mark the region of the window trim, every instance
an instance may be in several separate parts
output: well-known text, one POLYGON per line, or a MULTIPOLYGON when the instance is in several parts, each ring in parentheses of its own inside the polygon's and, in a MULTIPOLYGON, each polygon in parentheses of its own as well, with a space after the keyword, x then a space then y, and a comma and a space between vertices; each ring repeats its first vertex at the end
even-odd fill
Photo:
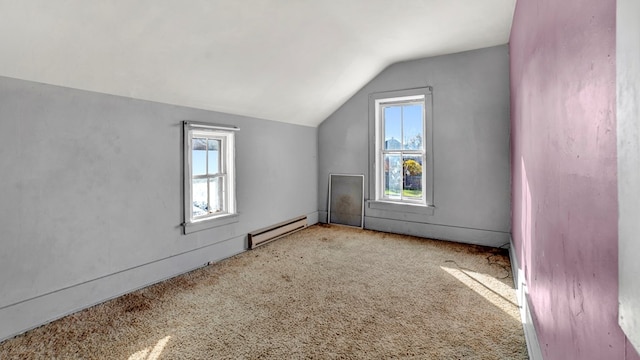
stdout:
POLYGON ((235 136, 235 132, 239 130, 239 127, 190 121, 183 121, 183 128, 183 224, 184 234, 233 223, 238 221, 236 198, 235 136), (220 153, 222 172, 210 177, 224 177, 225 195, 223 201, 225 205, 225 211, 217 214, 206 215, 194 218, 193 214, 192 163, 192 139, 202 135, 208 138, 222 140, 220 144, 220 153))
POLYGON ((427 87, 374 93, 369 95, 370 163, 369 208, 391 211, 397 211, 417 213, 432 215, 435 208, 433 187, 434 173, 433 136, 433 114, 432 87, 427 87), (418 201, 389 199, 382 196, 383 177, 384 173, 380 170, 382 153, 383 136, 381 131, 382 123, 380 112, 382 105, 403 103, 417 100, 424 100, 424 121, 423 128, 424 166, 427 171, 423 172, 423 199, 418 201))

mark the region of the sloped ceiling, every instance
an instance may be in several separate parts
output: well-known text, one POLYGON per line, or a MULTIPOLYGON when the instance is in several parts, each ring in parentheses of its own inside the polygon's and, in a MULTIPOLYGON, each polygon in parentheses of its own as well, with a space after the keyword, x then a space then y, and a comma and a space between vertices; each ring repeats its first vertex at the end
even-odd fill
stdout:
POLYGON ((516 0, 99 0, 0 0, 0 76, 4 76, 153 101, 219 111, 315 127, 387 66, 395 62, 498 45, 507 43, 516 0))

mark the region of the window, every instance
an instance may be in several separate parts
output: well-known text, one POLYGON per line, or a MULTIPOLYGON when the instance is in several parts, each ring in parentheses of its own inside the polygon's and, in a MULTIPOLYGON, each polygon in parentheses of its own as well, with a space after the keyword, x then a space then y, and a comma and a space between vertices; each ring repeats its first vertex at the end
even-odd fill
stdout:
POLYGON ((370 101, 371 111, 375 137, 375 146, 374 151, 375 165, 373 173, 375 179, 373 184, 374 192, 372 198, 379 202, 428 207, 433 205, 433 161, 431 151, 432 144, 431 127, 431 88, 426 88, 372 94, 370 101))
POLYGON ((238 129, 234 127, 223 126, 192 122, 184 122, 185 147, 184 152, 185 175, 184 179, 185 215, 185 233, 221 225, 237 221, 233 220, 236 213, 235 188, 235 133, 238 129))

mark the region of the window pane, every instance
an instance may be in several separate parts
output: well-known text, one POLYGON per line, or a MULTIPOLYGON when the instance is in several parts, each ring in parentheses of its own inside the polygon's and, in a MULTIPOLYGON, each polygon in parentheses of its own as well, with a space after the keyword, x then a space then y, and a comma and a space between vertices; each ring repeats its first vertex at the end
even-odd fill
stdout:
POLYGON ((391 149, 400 149, 401 145, 400 141, 402 136, 401 133, 402 129, 401 128, 401 106, 390 106, 383 108, 384 114, 384 148, 388 150, 391 149))
POLYGON ((207 199, 208 199, 207 179, 194 179, 192 183, 193 218, 207 214, 209 208, 207 199))
POLYGON ((423 106, 419 103, 414 105, 406 105, 402 107, 403 133, 403 143, 404 149, 415 150, 422 149, 423 129, 423 106))
POLYGON ((403 198, 418 200, 422 198, 422 174, 423 170, 422 165, 422 156, 403 155, 403 162, 404 180, 403 185, 403 198))
POLYGON ((208 142, 208 174, 217 174, 221 172, 220 165, 220 161, 219 150, 221 145, 221 141, 217 140, 209 139, 208 142))
POLYGON ((388 154, 384 156, 384 197, 389 198, 395 198, 399 199, 401 196, 403 175, 402 172, 402 163, 400 155, 390 155, 388 154))
POLYGON ((199 138, 192 138, 192 175, 202 175, 206 174, 206 149, 207 139, 199 138))
POLYGON ((210 195, 209 202, 211 206, 211 212, 215 213, 224 211, 224 191, 223 193, 224 184, 223 179, 219 177, 210 179, 210 185, 209 189, 210 191, 210 195))

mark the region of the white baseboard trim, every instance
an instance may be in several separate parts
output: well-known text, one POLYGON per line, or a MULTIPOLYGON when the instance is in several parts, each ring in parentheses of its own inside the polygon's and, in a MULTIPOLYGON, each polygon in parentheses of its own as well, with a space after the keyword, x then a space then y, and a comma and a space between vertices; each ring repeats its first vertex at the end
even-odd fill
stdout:
POLYGON ((543 360, 543 357, 540 345, 538 339, 530 308, 528 293, 525 276, 519 265, 517 257, 514 251, 513 241, 511 238, 510 242, 509 253, 517 299, 520 308, 521 320, 523 327, 528 352, 530 360, 543 360))
MULTIPOLYGON (((76 312, 159 282, 193 270, 210 263, 218 261, 246 251, 247 245, 245 236, 235 236, 222 241, 180 254, 141 265, 61 289, 20 301, 10 305, 0 306, 0 342, 40 326, 76 312)), ((319 213, 315 211, 307 214, 308 226, 318 223, 319 213)))
MULTIPOLYGON (((364 229, 391 233, 408 235, 432 239, 443 240, 463 243, 501 248, 509 244, 510 236, 508 232, 494 231, 426 223, 384 218, 378 218, 364 215, 364 229)), ((327 211, 322 210, 318 212, 318 222, 323 223, 327 223, 327 211)))
POLYGON ((320 223, 324 223, 324 224, 328 223, 328 212, 325 210, 321 210, 319 211, 318 212, 318 222, 320 223))
POLYGON ((436 224, 412 222, 393 219, 387 219, 365 216, 364 228, 379 231, 442 240, 494 247, 503 247, 509 243, 510 236, 508 232, 493 231, 452 226, 436 224))
POLYGON ((319 222, 319 213, 320 212, 316 211, 307 214, 307 222, 308 226, 314 225, 315 224, 319 222))
POLYGON ((195 250, 119 272, 26 300, 4 307, 0 309, 0 342, 73 313, 159 282, 179 275, 245 251, 245 236, 240 236, 223 241, 195 250))

